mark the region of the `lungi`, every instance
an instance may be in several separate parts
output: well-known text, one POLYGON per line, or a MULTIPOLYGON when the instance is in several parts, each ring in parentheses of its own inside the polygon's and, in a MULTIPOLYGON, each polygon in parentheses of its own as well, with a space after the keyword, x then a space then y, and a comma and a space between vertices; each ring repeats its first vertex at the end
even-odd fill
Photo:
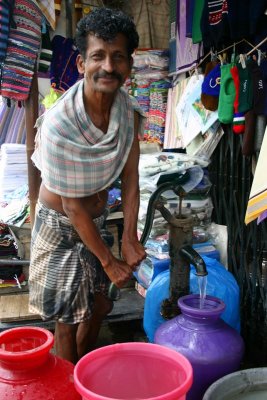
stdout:
MULTIPOLYGON (((69 218, 54 210, 49 209, 39 202, 36 208, 36 215, 32 235, 32 242, 29 281, 29 311, 40 315, 43 320, 53 319, 63 323, 74 324, 88 320, 92 315, 94 300, 94 292, 100 292, 107 296, 110 281, 98 259, 88 250, 71 224, 69 218)), ((108 213, 94 219, 94 222, 100 231, 100 233, 108 213)))

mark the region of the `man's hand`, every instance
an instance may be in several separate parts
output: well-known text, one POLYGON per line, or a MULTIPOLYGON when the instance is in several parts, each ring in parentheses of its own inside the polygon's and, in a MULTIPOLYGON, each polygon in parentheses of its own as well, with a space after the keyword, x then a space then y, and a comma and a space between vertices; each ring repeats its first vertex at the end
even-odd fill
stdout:
POLYGON ((125 261, 116 259, 113 255, 109 262, 109 263, 104 266, 103 267, 106 273, 110 279, 118 288, 122 288, 128 281, 132 276, 132 269, 125 261))
POLYGON ((131 240, 122 240, 122 250, 121 248, 122 257, 127 264, 131 267, 132 271, 134 271, 139 264, 145 259, 147 255, 143 246, 137 239, 131 240))

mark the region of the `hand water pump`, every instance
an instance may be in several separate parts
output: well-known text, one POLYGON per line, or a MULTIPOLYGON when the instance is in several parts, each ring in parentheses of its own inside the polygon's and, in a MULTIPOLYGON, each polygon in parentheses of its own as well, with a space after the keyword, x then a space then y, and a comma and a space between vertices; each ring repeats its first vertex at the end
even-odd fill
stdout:
MULTIPOLYGON (((200 255, 192 248, 193 228, 193 216, 182 215, 182 201, 190 186, 186 184, 190 178, 190 173, 188 170, 182 173, 176 173, 161 175, 158 182, 157 188, 152 194, 148 203, 147 216, 143 232, 140 241, 144 246, 148 238, 153 224, 154 215, 156 210, 160 211, 164 219, 168 222, 169 228, 169 244, 170 266, 170 279, 169 298, 163 301, 161 313, 164 318, 169 319, 180 313, 177 303, 179 298, 189 293, 190 264, 194 265, 197 275, 202 276, 207 275, 206 265, 200 255), (166 190, 172 190, 179 198, 179 207, 178 214, 171 214, 169 210, 164 206, 164 200, 160 197, 166 190)), ((112 283, 109 292, 110 299, 116 300, 118 296, 118 288, 112 283)), ((192 191, 192 184, 190 189, 192 191)))

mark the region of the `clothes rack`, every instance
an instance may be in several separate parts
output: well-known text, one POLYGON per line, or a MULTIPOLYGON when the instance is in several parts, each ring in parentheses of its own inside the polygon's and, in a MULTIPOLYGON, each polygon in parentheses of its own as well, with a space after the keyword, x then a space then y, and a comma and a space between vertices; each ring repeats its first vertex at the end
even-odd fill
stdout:
MULTIPOLYGON (((253 48, 247 53, 246 54, 247 56, 251 54, 257 49, 264 43, 267 41, 267 37, 261 41, 261 42, 256 45, 254 45, 244 38, 237 42, 235 42, 227 47, 221 50, 216 52, 217 55, 223 53, 232 48, 233 48, 242 43, 246 43, 253 48)), ((208 57, 212 55, 212 51, 209 51, 193 69, 192 67, 192 72, 193 74, 195 70, 200 67, 200 66, 208 57)))

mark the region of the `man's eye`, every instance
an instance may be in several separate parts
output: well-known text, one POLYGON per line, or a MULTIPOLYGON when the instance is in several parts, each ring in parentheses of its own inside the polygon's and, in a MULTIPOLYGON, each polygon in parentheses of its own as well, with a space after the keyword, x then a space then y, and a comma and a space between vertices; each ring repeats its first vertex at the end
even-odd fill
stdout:
POLYGON ((122 54, 118 54, 114 56, 114 59, 117 60, 123 60, 125 58, 122 54))
POLYGON ((103 57, 101 55, 95 54, 97 55, 94 55, 91 57, 92 59, 97 61, 102 59, 103 57))

